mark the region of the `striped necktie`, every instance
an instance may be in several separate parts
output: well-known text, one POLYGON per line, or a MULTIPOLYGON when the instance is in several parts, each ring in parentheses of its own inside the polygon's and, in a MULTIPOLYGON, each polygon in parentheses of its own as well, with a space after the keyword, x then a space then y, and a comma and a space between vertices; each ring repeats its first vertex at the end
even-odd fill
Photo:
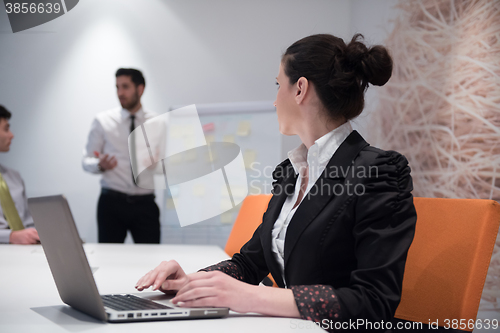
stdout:
POLYGON ((8 223, 11 230, 15 231, 24 229, 24 226, 11 196, 10 191, 7 184, 4 179, 0 172, 0 202, 2 209, 4 215, 8 223))

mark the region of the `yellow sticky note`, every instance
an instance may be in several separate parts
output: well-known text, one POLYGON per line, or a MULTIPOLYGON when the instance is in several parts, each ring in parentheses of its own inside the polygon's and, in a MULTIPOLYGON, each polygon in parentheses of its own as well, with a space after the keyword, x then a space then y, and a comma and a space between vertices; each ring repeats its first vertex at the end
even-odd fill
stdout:
POLYGON ((256 157, 256 151, 254 150, 248 149, 244 151, 243 156, 245 167, 245 169, 250 169, 253 162, 254 164, 256 157))
POLYGON ((243 198, 247 195, 247 191, 246 187, 242 186, 234 185, 230 187, 233 198, 243 198))
POLYGON ((209 144, 215 141, 214 135, 206 135, 205 138, 207 144, 209 144))
POLYGON ((240 121, 238 127, 237 132, 236 134, 240 136, 247 136, 250 134, 251 126, 251 122, 249 121, 240 121))
POLYGON ((225 135, 223 139, 223 143, 224 142, 234 143, 235 142, 234 135, 225 135))
POLYGON ((232 203, 229 197, 222 197, 220 201, 220 207, 221 211, 225 211, 229 210, 233 208, 232 203))
POLYGON ((258 186, 252 183, 249 188, 249 192, 248 195, 257 195, 265 193, 261 187, 262 186, 258 186))
POLYGON ((209 149, 206 154, 206 161, 209 162, 213 162, 215 161, 217 157, 215 151, 216 150, 209 149))
POLYGON ((175 209, 175 207, 174 202, 172 198, 167 198, 166 203, 166 208, 169 209, 175 209))

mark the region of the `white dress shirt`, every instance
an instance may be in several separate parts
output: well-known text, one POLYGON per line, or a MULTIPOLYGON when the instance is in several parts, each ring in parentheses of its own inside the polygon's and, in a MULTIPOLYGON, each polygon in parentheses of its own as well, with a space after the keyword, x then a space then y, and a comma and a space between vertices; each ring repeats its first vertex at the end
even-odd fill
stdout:
POLYGON ((293 195, 288 196, 283 205, 277 220, 274 225, 272 232, 272 251, 280 267, 281 272, 284 282, 284 253, 286 232, 289 224, 292 218, 300 204, 293 208, 298 199, 302 180, 305 176, 306 168, 309 167, 308 172, 308 181, 306 189, 301 199, 301 202, 320 176, 333 155, 342 143, 349 135, 353 130, 349 121, 319 138, 315 142, 308 150, 303 143, 296 148, 287 153, 296 174, 298 174, 293 195))
MULTIPOLYGON (((132 172, 130 162, 128 143, 128 137, 130 133, 131 120, 129 111, 120 107, 97 114, 92 124, 87 143, 83 153, 82 165, 85 170, 91 173, 98 174, 102 174, 101 185, 104 188, 111 189, 131 195, 138 195, 151 194, 154 190, 141 188, 135 185, 132 180, 132 172), (101 154, 107 154, 115 157, 117 161, 117 165, 114 169, 101 172, 98 167, 99 160, 94 153, 96 151, 101 154)), ((138 127, 146 121, 156 116, 155 113, 145 111, 141 108, 135 115, 134 126, 138 127)))
MULTIPOLYGON (((27 200, 24 183, 19 173, 14 170, 1 165, 0 166, 0 172, 6 183, 9 188, 9 191, 22 222, 25 228, 34 227, 33 219, 28 209, 27 200)), ((9 243, 10 235, 12 231, 9 227, 7 220, 6 220, 0 204, 0 243, 9 243)))

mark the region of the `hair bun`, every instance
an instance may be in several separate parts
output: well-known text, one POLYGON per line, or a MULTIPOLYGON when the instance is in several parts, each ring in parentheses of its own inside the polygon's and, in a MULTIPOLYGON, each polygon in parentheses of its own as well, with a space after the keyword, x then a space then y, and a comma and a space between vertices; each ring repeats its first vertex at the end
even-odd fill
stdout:
POLYGON ((384 46, 376 45, 368 49, 363 42, 358 41, 358 39, 363 39, 363 35, 359 34, 356 34, 347 46, 346 53, 346 57, 348 57, 348 62, 352 64, 356 71, 366 82, 379 86, 383 86, 390 78, 392 74, 392 68, 393 66, 392 59, 388 51, 384 46))
POLYGON ((365 70, 365 74, 368 82, 374 85, 381 86, 388 82, 392 74, 393 64, 392 59, 387 49, 382 46, 378 45, 371 48, 370 49, 367 56, 362 63, 365 70))

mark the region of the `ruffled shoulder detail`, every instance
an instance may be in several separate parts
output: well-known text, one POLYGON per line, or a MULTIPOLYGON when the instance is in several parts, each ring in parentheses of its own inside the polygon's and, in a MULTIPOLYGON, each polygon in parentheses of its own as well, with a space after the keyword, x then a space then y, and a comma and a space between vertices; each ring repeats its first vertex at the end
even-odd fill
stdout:
MULTIPOLYGON (((378 183, 378 185, 385 185, 396 189, 399 194, 397 199, 401 199, 401 194, 403 197, 410 194, 413 189, 412 180, 410 176, 411 170, 408 161, 405 156, 395 151, 380 151, 379 155, 375 159, 371 167, 375 169, 372 175, 371 183, 378 183)), ((387 187, 386 190, 390 190, 387 187)), ((381 193, 382 189, 380 189, 381 193)))

